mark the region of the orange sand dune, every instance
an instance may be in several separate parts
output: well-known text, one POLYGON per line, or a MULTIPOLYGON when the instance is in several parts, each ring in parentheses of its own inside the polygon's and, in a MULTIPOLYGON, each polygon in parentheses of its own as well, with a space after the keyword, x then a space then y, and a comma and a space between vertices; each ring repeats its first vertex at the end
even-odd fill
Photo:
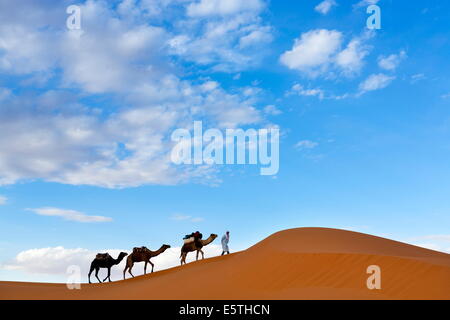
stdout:
POLYGON ((288 230, 276 233, 247 250, 227 256, 213 258, 123 281, 101 284, 83 284, 80 290, 68 290, 64 284, 21 283, 17 282, 0 282, 0 299, 450 299, 450 255, 425 249, 402 243, 360 233, 332 229, 312 228, 301 228, 288 230), (378 265, 381 269, 381 290, 369 290, 366 285, 369 276, 366 272, 368 265, 378 265))

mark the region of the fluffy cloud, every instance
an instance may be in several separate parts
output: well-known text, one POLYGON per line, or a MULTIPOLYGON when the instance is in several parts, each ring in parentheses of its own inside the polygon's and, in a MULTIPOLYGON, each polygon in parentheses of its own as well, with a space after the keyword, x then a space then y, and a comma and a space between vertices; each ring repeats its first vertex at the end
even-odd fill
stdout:
POLYGON ((415 74, 411 76, 411 83, 415 83, 422 80, 426 79, 426 78, 425 74, 421 73, 417 73, 419 74, 415 74))
POLYGON ((422 237, 422 239, 438 241, 450 242, 450 235, 428 235, 430 236, 426 236, 422 237))
POLYGON ((296 39, 292 49, 287 51, 281 55, 280 59, 281 63, 291 69, 300 71, 311 77, 315 77, 324 74, 332 72, 337 72, 347 76, 351 76, 359 72, 363 64, 363 60, 369 54, 369 47, 364 43, 372 36, 369 34, 365 34, 361 37, 356 37, 351 40, 344 49, 340 50, 343 44, 343 36, 341 32, 334 30, 319 29, 312 30, 302 34, 299 39, 296 39))
MULTIPOLYGON (((197 41, 208 43, 211 47, 195 57, 211 57, 208 50, 224 52, 206 62, 230 66, 235 62, 244 66, 253 58, 240 55, 238 47, 251 47, 270 30, 261 25, 257 12, 262 8, 242 8, 242 15, 224 18, 183 20, 178 27, 174 25, 167 29, 149 24, 146 18, 164 7, 174 4, 185 10, 186 2, 162 0, 155 2, 124 0, 114 9, 107 2, 90 0, 81 5, 82 17, 82 31, 65 30, 64 2, 56 6, 50 1, 35 2, 25 1, 0 12, 2 23, 0 27, 0 70, 10 74, 22 74, 22 86, 35 85, 36 75, 49 74, 57 84, 53 89, 46 88, 37 94, 23 89, 20 96, 14 94, 14 89, 0 88, 0 124, 2 131, 0 138, 0 184, 10 184, 22 180, 36 179, 78 185, 92 185, 111 188, 118 188, 151 184, 176 184, 203 177, 212 178, 213 169, 208 167, 182 168, 173 166, 170 160, 171 143, 170 134, 176 127, 190 127, 194 118, 203 117, 211 126, 234 127, 259 123, 264 120, 257 106, 257 90, 228 92, 212 81, 195 80, 182 80, 176 74, 178 65, 170 59, 168 52, 172 50, 171 41, 185 36, 190 38, 189 44, 194 46, 197 41), (109 107, 98 108, 89 104, 98 98, 109 107), (176 36, 178 28, 190 32, 176 36), (199 27, 202 32, 198 35, 191 31, 199 27), (227 42, 219 45, 210 39, 227 42), (192 29, 182 27, 192 23, 192 29)), ((51 79, 45 78, 42 85, 51 79)))
POLYGON ((236 72, 257 65, 263 57, 266 45, 272 41, 272 28, 262 22, 260 15, 265 6, 264 2, 257 0, 246 1, 228 0, 203 0, 187 6, 187 17, 181 20, 176 27, 176 33, 168 42, 170 53, 184 60, 207 66, 217 71, 228 72, 236 72))
POLYGON ((325 95, 325 92, 321 89, 305 89, 302 85, 298 84, 294 84, 292 87, 291 91, 287 94, 295 94, 303 96, 315 96, 319 98, 320 99, 324 99, 325 95))
POLYGON ((385 70, 392 71, 393 71, 398 67, 402 60, 406 59, 406 52, 402 50, 400 53, 396 54, 392 54, 388 56, 380 56, 378 59, 378 63, 379 67, 385 70))
POLYGON ((450 235, 442 234, 440 235, 430 235, 426 236, 418 237, 414 239, 409 239, 408 243, 409 242, 415 245, 427 248, 432 250, 450 253, 450 235))
POLYGON ((173 55, 183 59, 224 71, 243 69, 256 64, 261 54, 263 46, 272 40, 271 27, 263 24, 260 14, 265 7, 265 2, 258 0, 243 1, 231 0, 203 0, 199 2, 170 0, 142 1, 122 0, 114 9, 107 1, 93 0, 87 1, 80 6, 82 14, 82 30, 78 32, 66 32, 64 20, 65 2, 56 6, 48 1, 42 1, 39 6, 28 0, 24 0, 13 13, 10 7, 0 13, 0 18, 3 22, 0 28, 1 40, 0 68, 9 72, 24 73, 44 71, 51 67, 62 67, 64 78, 67 85, 78 84, 95 93, 116 90, 127 90, 143 79, 159 79, 171 66, 167 59, 167 47, 173 55), (165 27, 153 26, 148 23, 149 16, 159 25, 165 20, 165 27), (7 15, 16 17, 11 20, 7 15))
POLYGON ((11 96, 11 90, 10 90, 6 88, 0 88, 0 102, 11 96))
POLYGON ((89 268, 90 259, 94 258, 96 254, 86 249, 79 248, 73 249, 68 249, 61 246, 56 247, 51 247, 26 250, 21 252, 10 262, 3 265, 2 268, 10 270, 22 270, 29 273, 44 274, 65 274, 68 266, 73 265, 84 266, 85 268, 89 268))
POLYGON ((360 1, 354 5, 355 8, 366 7, 370 5, 378 4, 379 0, 362 0, 360 1))
POLYGON ((345 49, 340 52, 336 57, 336 64, 342 69, 344 73, 348 75, 352 75, 357 73, 362 69, 363 63, 364 58, 368 55, 369 51, 369 47, 364 44, 363 40, 359 38, 354 38, 356 39, 351 40, 345 49))
POLYGON ((315 10, 320 13, 324 15, 326 15, 332 8, 333 7, 337 5, 336 1, 334 0, 324 0, 315 7, 315 10))
POLYGON ((193 217, 189 215, 186 215, 176 214, 171 217, 171 220, 178 221, 185 221, 196 222, 200 222, 204 221, 204 219, 200 217, 193 217))
POLYGON ((43 207, 45 208, 27 209, 39 215, 45 216, 49 216, 60 217, 66 220, 80 222, 84 223, 103 222, 108 222, 112 221, 112 218, 101 216, 91 216, 74 210, 70 210, 50 207, 43 207))
POLYGON ((235 0, 201 0, 198 2, 192 3, 187 6, 187 15, 193 17, 218 16, 231 15, 248 11, 260 11, 264 7, 264 3, 259 0, 249 0, 245 1, 235 0))
POLYGON ((2 1, 0 4, 0 21, 2 21, 0 28, 0 69, 4 72, 15 74, 20 74, 43 71, 54 65, 59 53, 57 42, 54 41, 54 36, 39 29, 45 22, 47 25, 56 23, 62 20, 57 18, 62 16, 60 11, 47 0, 38 3, 29 0, 25 0, 18 3, 11 1, 2 1))
POLYGON ((195 116, 208 118, 212 125, 225 128, 258 123, 262 119, 260 113, 253 105, 253 96, 248 96, 241 93, 229 94, 219 87, 205 90, 205 86, 195 86, 177 81, 169 81, 163 90, 171 92, 174 87, 175 94, 167 93, 167 100, 159 105, 140 106, 141 102, 151 98, 154 93, 150 90, 136 93, 133 98, 136 106, 123 109, 110 115, 104 115, 79 105, 73 97, 60 92, 49 92, 41 96, 33 97, 33 105, 28 98, 20 97, 10 98, 8 107, 0 109, 0 123, 5 132, 0 138, 0 183, 5 184, 14 183, 19 180, 40 178, 49 181, 78 185, 84 184, 113 188, 136 186, 144 184, 174 184, 183 182, 192 177, 201 178, 210 173, 209 168, 194 168, 190 171, 180 172, 178 167, 173 166, 170 159, 172 144, 169 137, 174 127, 190 127, 195 116))
MULTIPOLYGON (((82 248, 77 248, 73 249, 60 246, 54 247, 31 249, 20 252, 13 260, 2 265, 2 268, 8 270, 18 270, 33 274, 67 275, 67 267, 74 265, 80 267, 81 271, 81 278, 82 282, 87 282, 87 275, 89 271, 91 261, 95 258, 96 253, 101 252, 109 252, 115 259, 121 251, 130 253, 130 250, 110 249, 104 249, 96 251, 82 248)), ((171 268, 179 265, 180 247, 170 248, 160 255, 151 259, 155 266, 155 271, 171 268)), ((112 280, 122 280, 124 270, 126 257, 121 263, 112 268, 112 280)), ((206 258, 217 256, 221 254, 221 248, 219 245, 211 244, 203 249, 206 258)), ((137 263, 132 271, 135 276, 143 274, 144 263, 137 263)), ((195 253, 190 253, 187 257, 187 262, 191 262, 195 260, 195 253)), ((99 275, 101 281, 106 275, 106 269, 101 269, 99 275)), ((90 280, 96 282, 94 274, 90 280)), ((158 248, 152 246, 151 250, 157 250, 158 248)), ((131 276, 127 272, 127 278, 131 276)))
POLYGON ((388 86, 395 78, 394 76, 390 76, 383 74, 372 74, 365 80, 359 85, 360 93, 382 89, 388 86))
POLYGON ((280 61, 289 68, 292 69, 308 73, 312 75, 316 75, 323 72, 331 62, 333 55, 336 53, 340 46, 342 41, 342 35, 340 32, 333 30, 320 29, 318 30, 313 30, 302 34, 300 38, 296 39, 292 49, 282 54, 280 61))
POLYGON ((278 109, 275 105, 266 105, 268 106, 264 107, 264 112, 269 115, 274 115, 272 116, 278 115, 282 113, 282 111, 278 109))
POLYGON ((0 194, 0 205, 4 205, 6 204, 8 199, 6 198, 8 197, 2 196, 0 194))
POLYGON ((312 149, 318 146, 319 144, 316 142, 309 140, 303 140, 296 143, 295 148, 300 149, 312 149))

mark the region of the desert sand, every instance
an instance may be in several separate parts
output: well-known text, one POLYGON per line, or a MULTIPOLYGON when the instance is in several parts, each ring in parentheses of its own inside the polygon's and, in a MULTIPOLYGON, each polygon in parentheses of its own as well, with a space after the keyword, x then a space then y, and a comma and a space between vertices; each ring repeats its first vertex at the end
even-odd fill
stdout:
POLYGON ((0 299, 213 299, 391 299, 450 299, 450 255, 374 236, 348 231, 319 228, 301 228, 287 230, 276 233, 246 250, 226 256, 212 258, 122 281, 100 284, 82 284, 81 290, 68 290, 65 284, 6 282, 0 282, 0 299), (369 290, 366 283, 369 276, 366 271, 369 265, 378 265, 381 269, 381 290, 369 290))

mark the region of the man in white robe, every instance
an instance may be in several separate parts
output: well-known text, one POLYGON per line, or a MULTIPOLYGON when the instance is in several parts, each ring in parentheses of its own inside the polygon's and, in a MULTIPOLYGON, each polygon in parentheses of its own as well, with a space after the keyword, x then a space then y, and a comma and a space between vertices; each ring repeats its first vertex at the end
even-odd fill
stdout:
POLYGON ((222 254, 220 255, 224 255, 225 253, 229 254, 229 249, 228 245, 230 236, 230 232, 228 230, 223 237, 222 236, 221 242, 223 250, 222 254))

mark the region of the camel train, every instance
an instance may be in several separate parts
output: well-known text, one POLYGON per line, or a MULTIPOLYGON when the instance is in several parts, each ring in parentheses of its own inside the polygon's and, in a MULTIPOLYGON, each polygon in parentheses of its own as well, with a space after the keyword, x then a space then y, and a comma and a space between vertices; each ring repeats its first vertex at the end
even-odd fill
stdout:
MULTIPOLYGON (((144 262, 144 274, 146 274, 148 264, 152 266, 151 273, 154 269, 154 265, 150 260, 151 258, 159 255, 168 249, 171 245, 163 244, 158 250, 153 251, 145 247, 135 247, 130 255, 125 252, 121 252, 116 259, 107 253, 98 253, 95 258, 91 263, 90 269, 88 276, 89 283, 91 283, 91 274, 95 269, 95 276, 100 283, 107 280, 111 281, 110 277, 111 273, 111 268, 115 265, 117 265, 127 256, 125 269, 123 271, 123 277, 125 280, 126 270, 133 278, 134 276, 131 271, 135 262, 144 262), (98 276, 99 268, 106 268, 108 272, 106 277, 102 282, 98 276)), ((217 238, 217 234, 212 234, 206 239, 202 241, 202 234, 197 231, 197 232, 184 236, 184 243, 181 249, 180 260, 181 265, 186 264, 187 253, 196 251, 196 260, 198 260, 199 252, 204 260, 204 253, 201 249, 212 242, 217 238)))

